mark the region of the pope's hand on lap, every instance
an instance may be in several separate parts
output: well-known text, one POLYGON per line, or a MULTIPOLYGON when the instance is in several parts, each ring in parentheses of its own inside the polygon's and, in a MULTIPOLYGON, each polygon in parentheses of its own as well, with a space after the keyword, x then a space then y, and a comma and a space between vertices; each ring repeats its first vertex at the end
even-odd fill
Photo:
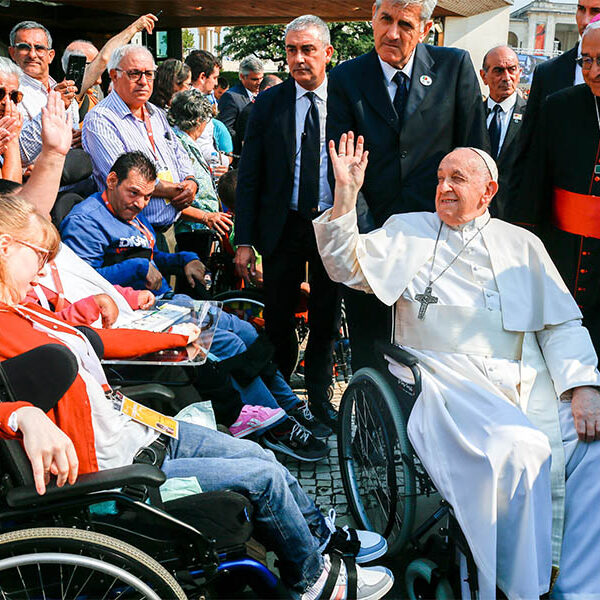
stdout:
POLYGON ((588 443, 596 440, 600 440, 600 392, 597 388, 588 386, 583 386, 574 389, 571 402, 571 407, 577 433, 580 440, 588 443))

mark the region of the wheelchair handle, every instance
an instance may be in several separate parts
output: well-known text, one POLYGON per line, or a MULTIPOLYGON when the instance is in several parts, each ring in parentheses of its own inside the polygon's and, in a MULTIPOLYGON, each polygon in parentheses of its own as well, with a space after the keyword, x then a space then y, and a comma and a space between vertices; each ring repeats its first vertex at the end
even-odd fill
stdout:
POLYGON ((410 369, 414 379, 413 390, 412 394, 415 399, 420 395, 422 387, 420 370, 418 366, 419 362, 417 358, 409 352, 398 346, 389 342, 376 341, 375 344, 376 349, 384 355, 388 356, 400 364, 405 366, 410 369))

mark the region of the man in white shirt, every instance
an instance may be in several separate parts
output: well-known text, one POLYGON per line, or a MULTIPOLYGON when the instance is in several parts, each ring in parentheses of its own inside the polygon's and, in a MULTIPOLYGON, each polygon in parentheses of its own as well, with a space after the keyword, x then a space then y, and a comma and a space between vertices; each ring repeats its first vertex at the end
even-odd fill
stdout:
MULTIPOLYGON (((335 280, 378 296, 387 306, 394 306, 394 342, 405 347, 420 360, 423 387, 409 418, 408 431, 411 442, 442 496, 451 503, 478 566, 479 598, 494 598, 496 584, 510 600, 537 598, 549 590, 552 576, 560 569, 551 598, 597 598, 600 582, 596 551, 600 523, 595 517, 600 496, 600 403, 598 361, 587 330, 581 324, 581 314, 539 239, 525 230, 491 218, 487 209, 497 189, 497 167, 489 155, 476 148, 458 148, 439 163, 435 214, 423 212, 392 216, 382 227, 368 234, 358 235, 355 205, 367 162, 360 137, 355 152, 353 136, 342 136, 339 155, 331 150, 336 179, 334 207, 314 222, 318 246, 329 275, 335 280)), ((402 367, 390 360, 389 371, 403 380, 402 367)))
POLYGON ((526 101, 519 95, 517 89, 522 71, 516 52, 507 46, 498 46, 488 51, 484 58, 480 75, 485 85, 489 86, 489 96, 484 102, 487 118, 486 123, 490 139, 491 155, 496 160, 499 171, 499 189, 490 208, 491 215, 505 219, 506 205, 510 201, 509 186, 513 176, 513 170, 520 151, 520 139, 518 135, 522 123, 526 105, 526 101))
POLYGON ((10 42, 9 53, 12 59, 20 66, 24 73, 20 83, 20 88, 23 93, 23 100, 18 107, 26 120, 34 119, 47 104, 47 98, 49 91, 53 89, 61 94, 66 108, 72 116, 74 128, 79 123, 78 112, 78 107, 75 97, 77 90, 72 81, 63 81, 58 83, 49 75, 49 66, 55 57, 55 52, 52 48, 52 39, 48 30, 42 25, 33 21, 24 21, 14 26, 10 33, 10 42))
POLYGON ((294 367, 293 350, 294 315, 301 283, 304 279, 308 261, 310 287, 309 312, 310 334, 305 356, 305 381, 311 408, 318 419, 332 426, 337 416, 326 398, 332 375, 332 350, 339 304, 338 288, 327 276, 317 250, 311 220, 332 205, 332 196, 327 177, 327 154, 325 132, 327 101, 326 67, 333 53, 328 27, 320 18, 304 14, 286 27, 285 42, 290 78, 283 83, 262 92, 257 98, 248 123, 239 168, 236 204, 235 242, 238 247, 234 261, 238 274, 248 280, 254 280, 256 256, 253 247, 263 256, 266 331, 276 349, 275 359, 285 377, 289 377, 294 367))

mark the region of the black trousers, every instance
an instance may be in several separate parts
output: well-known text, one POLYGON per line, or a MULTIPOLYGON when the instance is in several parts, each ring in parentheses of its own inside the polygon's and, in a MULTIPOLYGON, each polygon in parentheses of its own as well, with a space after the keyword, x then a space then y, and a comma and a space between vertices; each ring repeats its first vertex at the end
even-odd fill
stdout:
POLYGON ((309 266, 310 297, 308 306, 309 324, 309 334, 305 355, 305 383, 310 402, 320 404, 327 401, 327 390, 332 381, 333 347, 338 324, 341 298, 339 285, 329 279, 318 252, 312 222, 295 211, 290 211, 280 240, 274 252, 268 256, 263 256, 263 267, 265 302, 265 321, 266 331, 275 348, 275 360, 285 378, 289 380, 293 368, 294 355, 293 350, 295 321, 294 315, 299 296, 300 284, 304 280, 307 261, 309 266))
POLYGON ((379 340, 389 342, 391 335, 391 325, 392 309, 381 302, 375 295, 352 289, 343 286, 343 295, 351 347, 351 362, 352 372, 356 373, 360 368, 371 367, 386 372, 388 368, 384 358, 375 348, 375 342, 379 340))

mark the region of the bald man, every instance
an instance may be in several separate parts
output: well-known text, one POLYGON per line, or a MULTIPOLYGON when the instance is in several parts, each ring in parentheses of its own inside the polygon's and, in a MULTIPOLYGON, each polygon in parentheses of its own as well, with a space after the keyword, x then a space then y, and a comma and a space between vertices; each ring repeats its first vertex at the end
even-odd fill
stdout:
POLYGON ((509 194, 509 183, 512 179, 519 152, 520 140, 519 133, 525 112, 526 102, 517 91, 522 71, 516 52, 507 46, 497 46, 488 51, 485 55, 480 73, 483 82, 489 89, 489 97, 483 102, 487 117, 486 125, 488 129, 492 157, 496 160, 499 171, 499 189, 489 209, 493 217, 505 218, 507 206, 511 198, 509 194))
MULTIPOLYGON (((334 206, 313 222, 318 246, 327 272, 333 280, 374 295, 394 309, 394 341, 419 358, 423 387, 409 418, 407 434, 440 493, 452 506, 477 563, 480 598, 494 598, 496 584, 509 599, 536 598, 548 591, 554 569, 562 570, 553 590, 556 598, 597 598, 600 582, 596 549, 600 528, 596 515, 600 494, 600 398, 596 354, 578 309, 539 239, 527 231, 490 216, 488 207, 497 190, 498 170, 492 158, 480 149, 460 148, 447 155, 438 166, 435 213, 422 212, 391 216, 382 227, 368 234, 358 234, 355 204, 368 161, 360 137, 355 149, 353 136, 342 136, 338 153, 329 147, 336 180, 334 206)), ((390 373, 405 380, 404 368, 388 358, 390 373)))

